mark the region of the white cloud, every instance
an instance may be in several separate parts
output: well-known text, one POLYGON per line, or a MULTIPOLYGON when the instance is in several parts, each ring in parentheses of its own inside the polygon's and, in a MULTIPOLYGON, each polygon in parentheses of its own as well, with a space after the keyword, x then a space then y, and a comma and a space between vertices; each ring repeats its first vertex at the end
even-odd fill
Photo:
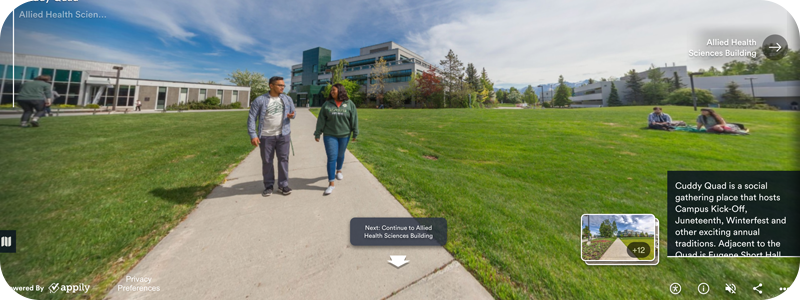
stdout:
POLYGON ((773 32, 787 32, 789 14, 775 3, 752 1, 728 1, 724 4, 710 1, 611 1, 578 3, 558 1, 515 1, 497 2, 493 8, 463 13, 454 19, 425 30, 406 33, 407 47, 416 51, 432 62, 438 62, 452 48, 464 63, 472 62, 479 68, 485 67, 497 85, 553 83, 562 73, 567 81, 613 76, 619 77, 631 68, 644 69, 652 63, 659 67, 668 64, 688 65, 690 69, 706 68, 714 62, 719 68, 720 62, 688 58, 687 52, 696 42, 708 37, 699 36, 704 32, 723 31, 731 36, 746 29, 749 35, 759 36, 758 43, 773 32))
POLYGON ((136 54, 102 45, 78 41, 47 33, 17 29, 16 34, 16 52, 35 55, 54 56, 49 45, 58 45, 58 51, 59 57, 135 65, 140 66, 140 78, 185 81, 201 81, 214 80, 219 82, 220 74, 208 72, 194 72, 177 62, 156 57, 148 57, 140 54, 136 54))

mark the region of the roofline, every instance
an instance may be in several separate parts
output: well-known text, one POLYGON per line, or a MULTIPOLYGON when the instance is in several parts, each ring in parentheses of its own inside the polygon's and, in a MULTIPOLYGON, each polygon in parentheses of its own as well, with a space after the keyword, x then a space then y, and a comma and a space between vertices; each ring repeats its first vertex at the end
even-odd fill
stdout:
MULTIPOLYGON (((120 77, 120 79, 132 80, 151 81, 163 82, 180 83, 196 84, 209 85, 221 86, 230 87, 240 87, 245 88, 245 86, 230 85, 224 84, 216 84, 208 83, 192 82, 180 81, 166 80, 152 79, 138 78, 120 77)), ((116 79, 116 77, 114 76, 105 76, 89 75, 90 77, 97 78, 103 78, 116 79)), ((251 87, 246 87, 249 88, 251 87)))

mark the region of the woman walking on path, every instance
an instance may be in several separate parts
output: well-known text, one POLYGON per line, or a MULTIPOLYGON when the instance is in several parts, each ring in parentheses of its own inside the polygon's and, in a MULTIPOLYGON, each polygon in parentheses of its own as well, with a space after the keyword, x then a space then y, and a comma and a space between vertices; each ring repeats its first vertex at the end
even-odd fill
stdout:
POLYGON ((352 141, 355 142, 358 134, 358 123, 357 110, 355 105, 348 97, 346 90, 342 85, 337 83, 333 85, 326 101, 320 109, 314 134, 316 140, 318 143, 322 134, 327 156, 327 170, 329 183, 329 187, 325 190, 324 195, 330 195, 334 189, 334 181, 343 179, 342 169, 345 153, 349 139, 352 133, 352 141))
POLYGON ((37 77, 32 81, 28 81, 22 84, 19 94, 17 97, 19 105, 23 108, 23 114, 21 120, 21 127, 28 127, 29 120, 33 127, 39 127, 39 118, 45 115, 45 106, 50 104, 52 100, 51 98, 53 94, 50 83, 51 77, 48 75, 42 75, 37 77), (36 111, 34 115, 34 110, 36 111))

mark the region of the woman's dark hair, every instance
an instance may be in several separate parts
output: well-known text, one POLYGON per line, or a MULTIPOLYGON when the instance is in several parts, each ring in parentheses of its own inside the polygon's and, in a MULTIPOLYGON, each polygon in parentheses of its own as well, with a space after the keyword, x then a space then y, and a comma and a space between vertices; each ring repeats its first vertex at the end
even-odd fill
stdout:
MULTIPOLYGON (((722 119, 713 109, 707 108, 702 108, 701 111, 705 111, 709 112, 709 116, 710 115, 714 118, 718 125, 724 123, 722 119)), ((703 115, 704 121, 705 122, 707 123, 707 116, 703 115)))
MULTIPOLYGON (((349 99, 347 92, 343 85, 339 83, 333 85, 331 89, 336 88, 338 92, 338 96, 336 100, 341 101, 345 101, 349 99)), ((330 93, 328 93, 327 98, 327 100, 335 100, 331 98, 330 93)))
POLYGON ((37 77, 34 80, 42 81, 47 82, 49 83, 51 80, 51 76, 49 75, 41 75, 37 77))

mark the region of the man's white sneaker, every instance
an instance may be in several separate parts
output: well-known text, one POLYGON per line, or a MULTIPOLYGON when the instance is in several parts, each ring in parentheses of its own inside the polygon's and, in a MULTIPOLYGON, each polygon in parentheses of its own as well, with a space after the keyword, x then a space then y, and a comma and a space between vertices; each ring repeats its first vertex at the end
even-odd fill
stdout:
POLYGON ((336 174, 336 179, 339 180, 343 180, 343 174, 340 172, 336 174))
POLYGON ((324 195, 328 195, 331 194, 335 187, 336 186, 330 186, 325 190, 324 195))

